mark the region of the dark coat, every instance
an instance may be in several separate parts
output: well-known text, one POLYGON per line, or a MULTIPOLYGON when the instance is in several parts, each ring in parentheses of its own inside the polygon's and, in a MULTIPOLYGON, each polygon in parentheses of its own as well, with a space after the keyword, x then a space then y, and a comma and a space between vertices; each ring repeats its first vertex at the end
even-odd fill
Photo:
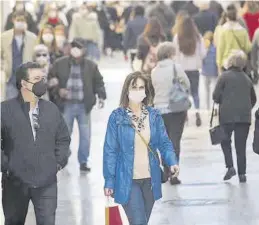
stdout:
MULTIPOLYGON (((98 66, 93 62, 85 58, 83 58, 81 62, 81 69, 84 88, 84 101, 86 113, 90 112, 96 103, 96 94, 101 99, 106 99, 106 93, 104 85, 103 78, 99 71, 98 66)), ((59 82, 59 85, 50 91, 50 98, 59 108, 62 112, 64 109, 64 104, 67 100, 60 98, 59 94, 59 90, 67 87, 67 82, 69 78, 70 74, 70 69, 72 62, 73 64, 73 59, 69 56, 64 56, 56 61, 53 66, 50 72, 49 78, 57 78, 59 82)))
POLYGON ((251 111, 254 106, 256 102, 256 96, 254 88, 252 83, 247 74, 240 70, 235 68, 231 68, 231 69, 224 72, 222 74, 219 78, 213 94, 213 100, 219 104, 219 118, 220 124, 239 123, 251 123, 251 111))
POLYGON ((255 153, 259 154, 259 109, 258 109, 255 115, 256 119, 255 126, 254 136, 253 145, 253 149, 255 153))
POLYGON ((175 14, 178 14, 179 11, 181 11, 186 3, 185 1, 172 1, 170 5, 175 14))
POLYGON ((137 47, 137 40, 138 38, 143 32, 147 23, 147 19, 143 17, 137 16, 136 18, 131 21, 128 22, 124 36, 123 43, 125 52, 126 51, 130 49, 136 49, 137 47))
POLYGON ((201 11, 197 14, 194 16, 194 20, 198 28, 198 29, 202 36, 208 31, 210 31, 214 32, 215 29, 217 24, 217 16, 212 12, 208 10, 205 10, 201 11))
POLYGON ((25 102, 20 94, 18 97, 1 103, 1 159, 2 171, 5 177, 9 177, 19 183, 25 184, 30 187, 43 187, 56 182, 56 174, 59 166, 63 167, 67 164, 70 153, 69 149, 70 141, 70 137, 68 129, 62 115, 53 103, 40 99, 39 102, 39 124, 40 126, 37 132, 36 140, 34 140, 29 116, 30 104, 25 102))
POLYGON ((190 16, 194 16, 195 15, 199 12, 199 8, 192 2, 194 1, 187 1, 187 3, 183 6, 182 10, 183 10, 187 11, 190 16))
POLYGON ((153 18, 151 17, 157 18, 160 22, 166 35, 171 34, 171 30, 174 24, 175 20, 175 16, 174 11, 171 9, 172 8, 164 3, 157 3, 159 4, 155 4, 151 9, 148 15, 147 14, 148 18, 153 18))
MULTIPOLYGON (((26 21, 28 26, 28 30, 36 34, 37 36, 38 31, 37 26, 34 20, 33 19, 32 15, 28 12, 26 12, 26 21)), ((14 24, 13 23, 13 12, 8 15, 7 20, 5 26, 5 30, 8 30, 13 29, 14 24)))
POLYGON ((219 2, 212 0, 211 2, 210 0, 209 10, 215 14, 217 18, 217 21, 219 21, 219 18, 220 20, 222 14, 224 11, 223 7, 222 6, 219 2))

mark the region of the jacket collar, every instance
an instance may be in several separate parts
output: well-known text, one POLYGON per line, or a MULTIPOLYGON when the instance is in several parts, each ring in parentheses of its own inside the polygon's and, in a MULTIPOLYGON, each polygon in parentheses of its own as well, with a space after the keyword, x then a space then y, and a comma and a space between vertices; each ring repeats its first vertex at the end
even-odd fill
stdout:
MULTIPOLYGON (((75 59, 71 56, 69 56, 69 64, 70 66, 74 64, 76 64, 76 63, 75 59)), ((85 60, 83 59, 85 58, 83 55, 78 64, 82 66, 84 64, 85 60)))
MULTIPOLYGON (((129 117, 125 108, 120 107, 118 110, 118 112, 120 116, 118 117, 117 124, 131 125, 132 123, 130 118, 129 117)), ((150 123, 150 124, 154 124, 153 123, 155 120, 158 114, 156 110, 154 108, 147 106, 147 109, 149 113, 150 123)))
POLYGON ((172 66, 174 63, 175 62, 171 59, 165 59, 163 60, 158 62, 157 65, 157 66, 162 67, 168 66, 172 67, 172 66))
MULTIPOLYGON (((24 112, 27 113, 30 111, 30 104, 29 102, 25 102, 23 97, 20 91, 17 97, 17 100, 21 106, 24 112)), ((36 107, 39 108, 39 107, 41 103, 41 99, 39 99, 36 107)))

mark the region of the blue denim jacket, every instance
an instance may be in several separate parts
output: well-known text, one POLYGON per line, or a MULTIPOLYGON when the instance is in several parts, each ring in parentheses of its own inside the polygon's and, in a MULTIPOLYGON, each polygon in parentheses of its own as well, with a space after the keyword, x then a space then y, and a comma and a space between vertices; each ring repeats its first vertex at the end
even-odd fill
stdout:
MULTIPOLYGON (((127 114, 126 110, 122 108, 118 108, 111 113, 109 120, 104 144, 103 167, 103 171, 105 182, 105 188, 109 188, 114 190, 115 203, 126 204, 129 200, 133 177, 134 155, 134 149, 135 131, 131 126, 131 121, 127 114)), ((168 166, 176 165, 177 161, 172 143, 169 139, 165 128, 163 120, 158 110, 148 106, 151 136, 149 144, 154 153, 158 153, 155 150, 159 149, 162 158, 168 166)), ((161 180, 160 163, 155 155, 149 152, 149 160, 151 176, 151 180, 154 199, 157 200, 162 197, 161 186, 161 180)))

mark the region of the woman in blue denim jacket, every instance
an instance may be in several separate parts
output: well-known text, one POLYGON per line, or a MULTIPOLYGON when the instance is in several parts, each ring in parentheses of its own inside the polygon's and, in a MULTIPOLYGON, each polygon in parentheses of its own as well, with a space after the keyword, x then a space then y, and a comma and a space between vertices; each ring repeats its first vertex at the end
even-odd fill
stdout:
POLYGON ((147 225, 150 217, 154 202, 162 197, 161 188, 161 179, 160 162, 158 158, 157 149, 159 149, 162 158, 165 162, 171 168, 171 172, 177 176, 179 169, 172 143, 169 139, 161 116, 158 111, 149 106, 152 100, 150 80, 139 72, 131 73, 126 79, 121 93, 120 107, 112 112, 109 119, 104 147, 103 171, 105 182, 104 191, 106 196, 114 196, 115 202, 122 205, 128 218, 130 225, 147 225), (150 151, 145 142, 149 143, 150 151))

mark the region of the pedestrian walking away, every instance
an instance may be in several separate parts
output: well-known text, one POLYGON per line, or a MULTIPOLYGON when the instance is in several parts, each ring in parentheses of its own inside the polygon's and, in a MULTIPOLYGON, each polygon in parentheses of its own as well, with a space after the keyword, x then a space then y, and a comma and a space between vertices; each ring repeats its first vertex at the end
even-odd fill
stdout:
POLYGON ((198 127, 202 125, 202 122, 199 111, 200 107, 199 85, 200 75, 199 71, 202 67, 202 62, 206 55, 206 49, 202 37, 199 33, 196 25, 191 17, 182 15, 182 18, 177 21, 180 25, 175 25, 175 31, 176 35, 174 37, 173 43, 176 50, 175 59, 176 63, 180 64, 185 71, 190 81, 191 89, 191 93, 196 111, 196 126, 198 127))
POLYGON ((256 95, 251 81, 247 75, 243 70, 246 64, 246 56, 244 52, 240 51, 234 51, 227 60, 226 69, 219 78, 213 95, 213 100, 219 104, 219 122, 225 131, 226 137, 222 142, 221 145, 224 155, 227 172, 223 180, 228 180, 236 175, 233 162, 231 144, 231 138, 233 131, 235 134, 235 145, 237 157, 238 174, 240 182, 246 182, 246 144, 251 122, 251 111, 256 102, 256 95))
POLYGON ((88 163, 89 153, 90 155, 91 131, 91 111, 96 102, 96 94, 98 97, 98 104, 99 108, 103 108, 106 95, 103 79, 96 64, 85 57, 86 51, 84 45, 84 40, 81 38, 75 38, 72 42, 70 56, 66 56, 61 58, 56 61, 50 73, 50 81, 55 77, 58 81, 58 85, 51 87, 50 94, 50 99, 52 99, 54 103, 58 105, 63 114, 71 135, 72 135, 74 120, 77 120, 79 127, 79 140, 80 140, 78 152, 78 159, 81 171, 90 171, 90 167, 88 163))
POLYGON ((19 93, 18 97, 6 101, 1 104, 1 160, 2 182, 2 202, 5 221, 4 225, 24 225, 30 200, 33 202, 35 212, 37 225, 54 225, 57 205, 57 172, 66 166, 70 153, 69 149, 70 139, 68 129, 62 115, 53 103, 41 99, 47 89, 46 83, 42 80, 44 75, 41 67, 38 63, 32 62, 27 62, 19 67, 16 73, 16 82, 19 93))
POLYGON ((124 53, 125 57, 127 57, 127 54, 128 50, 130 54, 130 58, 132 69, 133 67, 133 61, 134 61, 137 54, 137 42, 138 38, 143 32, 147 22, 147 20, 144 16, 144 7, 140 6, 136 6, 134 10, 134 19, 128 22, 124 35, 123 41, 124 53))
POLYGON ((179 172, 176 157, 172 143, 168 137, 160 112, 149 106, 152 99, 151 91, 149 89, 150 85, 148 84, 149 80, 139 72, 135 72, 127 76, 122 91, 120 103, 120 107, 112 112, 109 119, 104 145, 103 166, 103 172, 105 181, 104 190, 106 196, 114 196, 115 202, 122 205, 126 213, 130 225, 136 225, 140 224, 147 225, 153 208, 154 202, 162 197, 161 188, 161 172, 159 158, 156 150, 159 149, 161 156, 164 161, 170 168, 170 172, 177 176, 179 172))
POLYGON ((145 29, 143 33, 139 38, 137 44, 137 58, 142 61, 141 62, 141 68, 137 69, 143 71, 148 74, 150 74, 152 69, 155 67, 157 60, 156 61, 157 48, 159 44, 160 43, 166 41, 166 35, 158 19, 154 18, 151 18, 146 25, 145 29))
MULTIPOLYGON (((158 50, 157 56, 158 62, 157 66, 152 70, 151 77, 155 92, 154 103, 154 107, 159 110, 162 115, 169 138, 173 142, 177 158, 178 164, 180 157, 180 144, 186 118, 187 111, 191 106, 190 99, 189 101, 190 84, 189 80, 181 65, 177 64, 173 61, 175 52, 174 45, 170 42, 164 42, 159 45, 158 50)), ((170 182, 172 185, 176 184, 180 184, 182 182, 175 176, 170 176, 170 182)), ((170 171, 170 167, 169 169, 163 162, 166 173, 170 171)))
POLYGON ((205 33, 204 38, 205 45, 207 50, 207 54, 205 58, 203 60, 202 70, 201 74, 203 75, 205 83, 206 97, 207 109, 210 110, 212 106, 211 100, 212 98, 212 93, 215 87, 217 81, 218 71, 217 65, 216 62, 216 48, 214 45, 213 36, 213 32, 209 31, 205 33))
POLYGON ((225 64, 228 58, 232 53, 233 50, 241 50, 246 53, 244 54, 249 54, 251 50, 251 42, 250 42, 248 33, 246 29, 242 27, 238 21, 237 11, 236 6, 232 4, 227 7, 226 15, 227 19, 227 23, 223 24, 217 42, 217 64, 220 72, 225 69, 225 64))

